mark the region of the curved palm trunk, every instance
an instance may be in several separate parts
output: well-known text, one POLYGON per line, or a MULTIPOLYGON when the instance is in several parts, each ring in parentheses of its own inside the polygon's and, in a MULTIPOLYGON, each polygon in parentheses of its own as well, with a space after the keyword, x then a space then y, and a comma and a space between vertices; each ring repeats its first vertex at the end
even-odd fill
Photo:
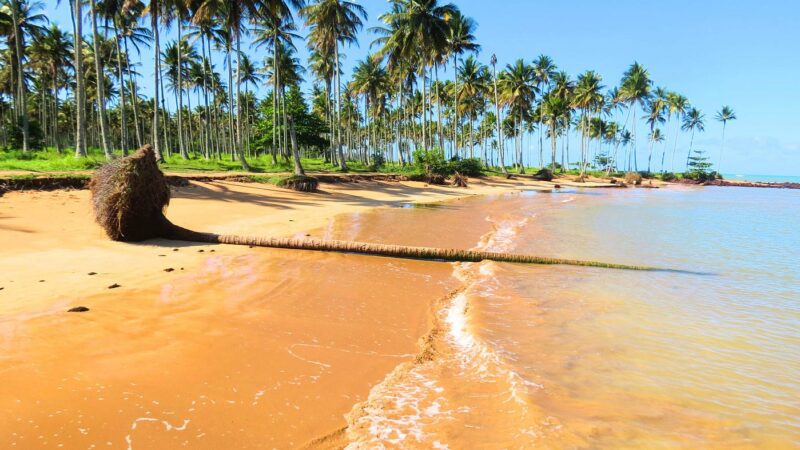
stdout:
POLYGON ((110 139, 108 127, 108 121, 105 104, 105 78, 102 69, 102 63, 98 43, 99 35, 97 30, 96 11, 95 0, 90 0, 90 9, 94 54, 94 63, 96 75, 96 84, 98 112, 100 127, 101 142, 106 159, 111 159, 113 156, 111 150, 110 139))
POLYGON ((689 164, 691 156, 693 144, 694 130, 694 128, 692 128, 690 140, 690 144, 686 162, 686 170, 688 173, 689 164))

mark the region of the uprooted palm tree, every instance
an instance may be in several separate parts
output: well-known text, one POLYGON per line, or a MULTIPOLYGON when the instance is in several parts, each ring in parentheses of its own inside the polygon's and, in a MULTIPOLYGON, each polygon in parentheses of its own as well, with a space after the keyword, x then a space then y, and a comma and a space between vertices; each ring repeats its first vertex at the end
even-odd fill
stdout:
POLYGON ((401 246, 344 241, 257 237, 249 237, 198 232, 183 228, 172 223, 164 216, 164 208, 169 204, 170 192, 165 177, 158 167, 154 150, 147 144, 131 156, 114 160, 99 169, 91 180, 90 186, 94 211, 96 220, 112 240, 130 242, 156 238, 162 238, 205 243, 243 245, 276 248, 341 252, 389 257, 464 262, 478 262, 484 260, 518 263, 578 265, 633 270, 656 270, 648 267, 587 261, 568 260, 524 255, 481 251, 401 246))

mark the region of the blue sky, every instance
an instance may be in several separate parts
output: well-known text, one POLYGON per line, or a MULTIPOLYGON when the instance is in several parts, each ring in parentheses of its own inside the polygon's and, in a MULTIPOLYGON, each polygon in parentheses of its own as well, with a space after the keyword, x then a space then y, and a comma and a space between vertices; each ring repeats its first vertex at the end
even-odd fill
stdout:
MULTIPOLYGON (((529 61, 541 54, 552 56, 559 68, 575 75, 590 68, 602 74, 606 87, 618 84, 623 71, 636 60, 648 69, 656 85, 682 93, 706 115, 706 131, 695 138, 695 147, 707 150, 716 161, 721 142, 721 125, 712 119, 716 111, 726 104, 734 108, 739 119, 728 125, 723 173, 800 175, 800 116, 797 112, 800 101, 800 0, 703 0, 576 0, 559 2, 524 0, 455 0, 455 4, 478 23, 477 40, 483 46, 478 58, 487 63, 492 53, 496 53, 501 66, 522 57, 529 61)), ((367 28, 378 24, 378 16, 389 8, 385 0, 360 0, 369 13, 369 20, 360 38, 360 46, 346 49, 346 71, 367 54, 372 37, 367 28)), ((57 6, 55 0, 46 0, 47 15, 64 28, 71 29, 67 1, 57 6)), ((150 53, 144 52, 143 89, 152 88, 150 53)), ((250 54, 263 60, 264 50, 250 50, 250 54)), ((646 124, 639 123, 643 149, 646 124)), ((679 140, 679 147, 688 147, 688 135, 679 140)), ((298 43, 303 60, 307 55, 303 43, 298 43)))

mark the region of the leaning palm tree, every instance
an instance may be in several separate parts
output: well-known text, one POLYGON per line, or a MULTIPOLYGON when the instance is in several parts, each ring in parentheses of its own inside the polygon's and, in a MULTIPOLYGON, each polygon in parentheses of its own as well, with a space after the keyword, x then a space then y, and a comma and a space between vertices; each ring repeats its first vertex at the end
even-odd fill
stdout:
POLYGON ((306 24, 310 29, 308 40, 310 46, 314 46, 316 50, 324 54, 330 54, 334 62, 334 76, 336 111, 336 134, 335 138, 340 170, 346 171, 347 167, 342 149, 341 128, 341 103, 340 54, 339 45, 357 43, 357 32, 363 27, 363 23, 367 18, 367 12, 363 7, 354 1, 342 0, 317 0, 316 2, 301 9, 301 13, 305 18, 306 24))
POLYGON ((659 135, 662 139, 658 141, 652 138, 654 136, 657 125, 665 123, 664 111, 666 108, 666 103, 664 97, 656 95, 649 102, 646 120, 650 128, 650 141, 647 170, 648 174, 651 173, 651 164, 653 153, 654 143, 663 141, 663 136, 659 130, 659 135))
POLYGON ((704 132, 704 115, 696 108, 690 108, 685 115, 683 121, 682 130, 691 132, 690 143, 686 163, 686 169, 688 172, 689 163, 693 147, 693 142, 695 131, 704 132))
POLYGON ((652 81, 650 80, 648 71, 636 61, 629 68, 623 75, 621 82, 620 95, 622 100, 630 105, 633 116, 633 124, 632 128, 634 169, 638 171, 638 164, 636 150, 636 131, 637 127, 636 112, 637 106, 645 107, 647 101, 651 95, 651 89, 652 81))
POLYGON ((717 167, 717 173, 721 175, 722 167, 722 160, 724 152, 725 144, 725 136, 726 126, 729 121, 737 120, 737 118, 733 109, 726 105, 716 114, 715 119, 723 124, 722 137, 722 142, 719 159, 717 167))
POLYGON ((90 183, 95 220, 112 240, 128 242, 140 241, 157 237, 196 242, 304 250, 352 253, 388 257, 420 259, 440 261, 477 262, 484 260, 530 264, 560 264, 634 270, 659 270, 652 267, 550 258, 527 255, 465 250, 401 246, 341 241, 313 240, 299 240, 288 238, 247 237, 196 232, 178 226, 169 221, 163 213, 170 199, 170 191, 163 174, 159 169, 151 146, 146 146, 130 157, 117 159, 98 170, 90 183))

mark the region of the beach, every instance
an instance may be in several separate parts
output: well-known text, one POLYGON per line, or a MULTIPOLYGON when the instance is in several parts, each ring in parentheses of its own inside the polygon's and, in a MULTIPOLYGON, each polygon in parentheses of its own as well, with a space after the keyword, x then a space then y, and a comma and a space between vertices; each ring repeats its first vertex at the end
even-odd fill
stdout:
MULTIPOLYGON (((139 244, 112 243, 92 221, 88 190, 43 192, 10 192, 0 198, 1 298, 3 344, 0 407, 9 412, 2 417, 3 447, 51 446, 86 447, 107 445, 150 448, 168 445, 260 447, 266 442, 277 447, 301 445, 315 437, 331 435, 346 425, 344 415, 396 366, 419 352, 418 340, 431 329, 433 303, 456 287, 449 263, 392 260, 394 271, 383 271, 382 258, 191 244, 158 240, 139 244), (77 305, 90 308, 86 313, 66 313, 77 305), (411 283, 425 289, 407 289, 411 283)), ((390 183, 326 184, 319 194, 301 194, 262 184, 225 182, 197 183, 174 189, 168 215, 174 222, 199 230, 227 233, 323 238, 334 217, 380 208, 392 208, 524 189, 547 188, 545 182, 497 180, 473 183, 470 188, 434 187, 412 182, 390 183)), ((454 243, 469 248, 469 240, 454 243)))
POLYGON ((356 255, 195 244, 156 240, 137 244, 111 243, 91 221, 87 191, 11 192, 0 198, 2 253, 0 406, 11 413, 2 416, 3 448, 376 448, 465 448, 478 443, 485 448, 664 447, 689 448, 791 448, 800 438, 797 401, 800 342, 796 301, 800 279, 793 255, 780 253, 780 244, 797 245, 790 213, 800 200, 795 191, 671 185, 660 189, 588 189, 560 179, 561 190, 549 183, 489 178, 473 181, 468 189, 400 182, 323 184, 320 194, 300 194, 261 184, 220 181, 175 188, 167 215, 178 224, 205 231, 350 240, 403 245, 449 247, 656 266, 680 271, 637 272, 584 267, 418 261, 356 255), (76 305, 90 308, 84 313, 65 312, 76 305))

